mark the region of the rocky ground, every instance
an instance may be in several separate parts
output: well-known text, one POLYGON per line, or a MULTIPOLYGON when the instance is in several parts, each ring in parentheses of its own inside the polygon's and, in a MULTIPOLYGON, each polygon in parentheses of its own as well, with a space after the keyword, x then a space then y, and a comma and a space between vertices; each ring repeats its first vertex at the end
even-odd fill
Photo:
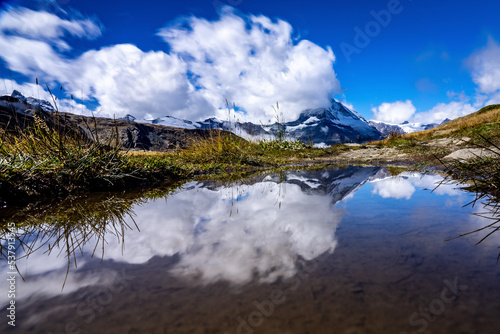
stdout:
POLYGON ((471 143, 471 139, 467 137, 455 138, 451 137, 418 142, 412 147, 385 147, 378 145, 345 144, 351 149, 343 152, 338 155, 318 158, 323 162, 332 162, 357 164, 428 164, 436 166, 446 161, 464 161, 472 158, 492 156, 500 153, 499 149, 493 146, 481 148, 471 143))

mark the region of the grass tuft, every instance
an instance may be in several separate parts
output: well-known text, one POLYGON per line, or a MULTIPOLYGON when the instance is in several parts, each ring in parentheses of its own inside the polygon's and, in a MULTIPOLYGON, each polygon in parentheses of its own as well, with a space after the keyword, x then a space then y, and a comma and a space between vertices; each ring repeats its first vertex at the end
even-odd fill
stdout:
MULTIPOLYGON (((485 213, 475 214, 491 221, 491 223, 479 229, 460 235, 459 237, 467 236, 472 234, 485 233, 477 243, 478 244, 482 242, 496 232, 500 233, 500 148, 494 144, 487 138, 482 139, 497 150, 491 150, 494 154, 493 156, 483 157, 479 157, 465 161, 460 160, 448 163, 444 163, 447 172, 454 182, 458 182, 467 185, 465 189, 474 193, 476 198, 467 205, 474 205, 481 203, 486 211, 485 213)), ((500 253, 497 258, 497 263, 500 259, 500 253)))

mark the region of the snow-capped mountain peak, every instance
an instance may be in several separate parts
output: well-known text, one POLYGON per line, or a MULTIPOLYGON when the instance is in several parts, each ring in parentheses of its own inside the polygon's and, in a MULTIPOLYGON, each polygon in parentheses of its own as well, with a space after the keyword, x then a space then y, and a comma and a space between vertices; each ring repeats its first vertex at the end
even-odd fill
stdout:
POLYGON ((360 120, 363 122, 368 124, 368 123, 360 114, 353 110, 349 109, 339 102, 336 101, 332 99, 331 101, 331 105, 330 109, 332 112, 332 114, 336 115, 339 120, 347 118, 348 119, 352 119, 356 121, 360 120))
MULTIPOLYGON (((231 122, 214 117, 195 122, 168 115, 154 119, 139 119, 133 115, 128 114, 119 119, 126 121, 188 129, 219 129, 233 132, 248 139, 255 138, 271 138, 280 136, 284 129, 287 138, 300 140, 307 143, 324 146, 347 142, 366 142, 380 139, 382 135, 379 131, 369 125, 367 121, 357 113, 350 110, 337 101, 333 100, 328 108, 305 109, 295 121, 266 125, 256 124, 248 122, 231 122)), ((49 102, 31 97, 27 98, 18 91, 13 91, 12 97, 27 103, 38 106, 47 111, 56 111, 49 102)))
POLYGON ((350 110, 339 102, 332 100, 330 108, 320 108, 304 110, 296 121, 285 123, 286 130, 291 137, 307 142, 311 142, 315 144, 322 144, 329 145, 346 142, 363 142, 381 139, 381 133, 369 125, 367 121, 358 114, 350 110))
POLYGON ((127 116, 122 117, 118 118, 121 120, 128 121, 136 121, 136 117, 130 114, 125 115, 127 116))
POLYGON ((23 94, 16 90, 13 90, 11 97, 16 98, 27 103, 32 105, 37 106, 46 111, 53 112, 55 111, 55 109, 50 102, 49 102, 45 100, 39 99, 32 97, 25 97, 23 94))
MULTIPOLYGON (((382 134, 369 125, 367 121, 358 114, 350 110, 337 101, 333 100, 329 108, 306 109, 302 112, 297 120, 281 124, 261 125, 248 122, 231 122, 214 117, 207 118, 203 121, 194 122, 170 116, 166 116, 153 120, 140 120, 134 119, 135 122, 154 124, 191 129, 218 129, 231 131, 238 135, 243 136, 247 133, 249 138, 256 136, 261 137, 269 137, 276 136, 284 129, 289 138, 326 146, 346 142, 363 142, 380 139, 382 134)), ((127 115, 127 120, 132 120, 131 115, 127 115)))
POLYGON ((188 129, 194 129, 198 128, 193 122, 171 116, 165 116, 150 120, 141 119, 137 119, 129 114, 122 118, 122 120, 133 121, 140 123, 159 125, 167 126, 172 127, 188 129))
POLYGON ((151 123, 154 124, 163 125, 181 128, 191 129, 195 129, 197 127, 191 121, 177 118, 172 116, 165 116, 152 120, 151 123))

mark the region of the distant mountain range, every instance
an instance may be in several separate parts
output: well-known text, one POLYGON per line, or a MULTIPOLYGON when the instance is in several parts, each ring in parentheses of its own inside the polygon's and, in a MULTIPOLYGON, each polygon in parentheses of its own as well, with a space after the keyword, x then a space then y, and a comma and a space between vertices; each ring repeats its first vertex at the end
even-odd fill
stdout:
POLYGON ((31 105, 37 106, 41 108, 46 111, 53 112, 55 111, 55 109, 50 102, 44 100, 31 97, 25 97, 23 94, 16 90, 14 90, 11 95, 11 97, 16 98, 27 103, 31 105))
POLYGON ((277 123, 266 125, 256 124, 248 122, 231 122, 213 117, 200 122, 194 122, 170 116, 166 116, 152 120, 143 120, 137 119, 132 115, 128 115, 120 119, 131 121, 190 129, 221 129, 231 131, 237 135, 259 137, 263 138, 277 136, 282 130, 288 138, 301 140, 306 143, 311 143, 320 146, 328 146, 340 143, 350 142, 359 143, 382 139, 383 135, 378 130, 370 125, 363 117, 347 108, 339 102, 332 100, 329 108, 308 109, 303 111, 297 120, 281 124, 277 123))
MULTIPOLYGON (((231 122, 213 117, 201 121, 195 122, 170 116, 166 116, 150 120, 141 120, 129 114, 119 120, 142 124, 158 125, 183 129, 200 130, 217 129, 230 131, 240 136, 248 138, 272 138, 284 133, 287 138, 300 140, 320 147, 333 145, 341 143, 361 143, 383 139, 391 134, 396 133, 402 134, 431 129, 449 121, 449 118, 441 123, 422 124, 405 122, 400 124, 393 124, 372 120, 368 121, 356 112, 350 110, 340 103, 332 99, 330 108, 305 109, 295 121, 265 125, 248 122, 231 122)), ((37 106, 46 111, 52 112, 56 110, 50 102, 32 97, 26 97, 18 91, 14 90, 11 97, 31 105, 37 106)))
POLYGON ((439 126, 444 124, 450 121, 447 117, 443 122, 439 123, 431 123, 427 124, 415 123, 411 123, 407 121, 399 124, 388 123, 380 121, 372 120, 369 121, 370 126, 374 127, 380 132, 381 132, 384 137, 397 133, 401 134, 410 133, 432 129, 439 126))
POLYGON ((209 138, 215 135, 225 137, 235 136, 227 131, 222 131, 180 128, 150 124, 144 124, 126 120, 118 120, 100 117, 90 117, 62 112, 54 113, 47 101, 26 98, 18 92, 12 96, 0 96, 0 128, 14 134, 25 133, 37 126, 39 120, 43 121, 48 128, 78 137, 86 141, 94 141, 98 136, 100 143, 114 143, 116 139, 124 148, 132 150, 165 151, 186 148, 193 142, 209 138))

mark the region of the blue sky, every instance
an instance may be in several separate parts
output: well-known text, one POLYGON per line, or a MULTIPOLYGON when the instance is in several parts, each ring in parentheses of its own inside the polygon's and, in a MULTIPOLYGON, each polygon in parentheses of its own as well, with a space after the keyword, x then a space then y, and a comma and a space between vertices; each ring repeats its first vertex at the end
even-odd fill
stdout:
POLYGON ((500 103, 500 28, 500 2, 492 0, 480 0, 472 2, 418 0, 288 1, 235 0, 203 1, 138 1, 124 0, 120 2, 77 0, 39 1, 2 1, 0 18, 0 94, 10 93, 13 87, 22 89, 25 95, 47 95, 33 84, 36 78, 53 88, 63 86, 65 91, 56 90, 61 104, 68 111, 86 113, 90 108, 100 115, 120 117, 130 113, 143 119, 169 115, 195 120, 214 115, 225 117, 225 98, 239 106, 236 117, 264 123, 273 118, 272 101, 279 101, 287 118, 292 120, 302 109, 326 106, 329 96, 334 96, 366 117, 396 123, 406 120, 418 122, 432 122, 464 115, 490 103, 500 103), (75 101, 68 99, 73 93, 75 101))

